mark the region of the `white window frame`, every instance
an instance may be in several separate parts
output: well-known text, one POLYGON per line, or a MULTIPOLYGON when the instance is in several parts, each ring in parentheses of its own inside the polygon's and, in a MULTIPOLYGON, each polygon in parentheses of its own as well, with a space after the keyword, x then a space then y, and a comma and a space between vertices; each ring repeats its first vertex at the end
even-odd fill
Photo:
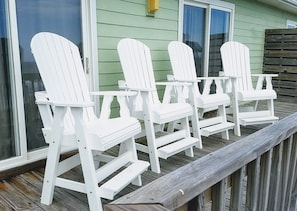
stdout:
POLYGON ((286 28, 289 28, 289 26, 293 26, 290 28, 297 28, 297 21, 290 20, 288 19, 286 24, 286 28))
MULTIPOLYGON (((24 104, 21 71, 20 57, 17 24, 16 4, 15 0, 10 0, 7 7, 8 13, 8 32, 11 38, 10 49, 10 62, 12 97, 14 118, 13 116, 15 138, 16 152, 16 156, 6 159, 0 161, 0 172, 6 170, 24 165, 46 158, 47 156, 48 147, 28 152, 27 145, 25 119, 24 104)), ((89 70, 86 76, 88 78, 90 90, 95 90, 95 87, 99 87, 98 72, 97 38, 96 11, 96 1, 90 0, 81 0, 82 20, 82 30, 84 46, 84 60, 88 59, 88 66, 89 70)))
POLYGON ((230 12, 230 23, 229 40, 233 40, 234 20, 235 9, 235 5, 234 4, 222 1, 212 0, 180 0, 179 3, 179 13, 178 40, 181 41, 183 40, 183 23, 184 9, 184 5, 188 5, 195 6, 206 9, 206 20, 204 42, 205 46, 204 47, 205 54, 204 59, 204 76, 208 76, 209 60, 209 52, 210 38, 209 40, 210 34, 210 24, 211 12, 210 14, 211 9, 216 9, 228 12, 230 12))

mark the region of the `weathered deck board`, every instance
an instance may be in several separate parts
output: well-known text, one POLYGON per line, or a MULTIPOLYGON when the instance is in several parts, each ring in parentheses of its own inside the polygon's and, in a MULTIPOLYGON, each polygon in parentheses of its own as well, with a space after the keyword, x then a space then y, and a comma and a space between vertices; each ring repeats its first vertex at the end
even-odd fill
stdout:
MULTIPOLYGON (((52 211, 59 210, 88 210, 87 197, 83 194, 59 188, 56 188, 53 204, 49 206, 44 205, 40 203, 40 195, 42 187, 43 174, 44 168, 37 168, 35 170, 0 181, 0 210, 48 210, 52 211)), ((166 160, 161 159, 161 165, 162 173, 158 174, 148 171, 143 174, 143 183, 144 185, 188 163, 205 155, 242 138, 265 126, 264 125, 254 126, 243 127, 242 132, 242 136, 240 137, 235 136, 231 130, 230 135, 230 140, 222 140, 218 134, 207 138, 203 137, 203 150, 195 149, 195 157, 192 158, 188 157, 181 153, 166 160)), ((297 111, 297 105, 283 102, 276 102, 275 104, 276 116, 283 118, 297 111)), ((66 175, 78 179, 82 179, 80 170, 77 168, 66 175)), ((124 195, 138 188, 137 186, 130 185, 121 192, 117 197, 124 195)), ((148 156, 143 153, 139 153, 139 158, 141 159, 148 160, 148 156)), ((108 200, 104 200, 103 203, 108 203, 108 200)))

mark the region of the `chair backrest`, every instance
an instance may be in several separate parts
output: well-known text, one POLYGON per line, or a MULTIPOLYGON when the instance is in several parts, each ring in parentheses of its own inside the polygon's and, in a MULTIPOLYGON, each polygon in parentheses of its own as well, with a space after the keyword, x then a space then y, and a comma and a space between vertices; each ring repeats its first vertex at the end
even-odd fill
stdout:
POLYGON ((238 42, 232 41, 230 41, 223 44, 220 49, 224 73, 225 76, 234 76, 238 77, 237 82, 237 89, 240 91, 244 91, 253 90, 251 75, 250 64, 250 59, 249 48, 243 44, 238 42))
MULTIPOLYGON (((169 43, 168 47, 168 51, 172 68, 175 80, 182 81, 196 80, 197 78, 195 63, 194 58, 193 49, 189 46, 181 42, 177 41, 173 41, 169 43)), ((198 83, 194 83, 194 90, 195 96, 199 96, 200 92, 198 87, 198 83)))
POLYGON ((151 56, 150 50, 148 46, 137 40, 129 38, 125 38, 120 40, 118 44, 117 49, 119 56, 124 75, 127 88, 130 89, 134 89, 145 90, 143 89, 153 90, 149 96, 150 103, 155 104, 160 103, 157 92, 156 87, 154 74, 151 56))
MULTIPOLYGON (((88 87, 85 76, 78 47, 73 43, 65 38, 56 34, 47 32, 40 32, 33 37, 31 43, 31 50, 33 54, 41 77, 50 101, 55 102, 79 103, 86 102, 90 102, 91 100, 88 87)), ((84 120, 90 120, 96 118, 93 108, 87 108, 84 112, 84 120)), ((71 117, 69 114, 65 118, 66 121, 70 121, 71 117)))

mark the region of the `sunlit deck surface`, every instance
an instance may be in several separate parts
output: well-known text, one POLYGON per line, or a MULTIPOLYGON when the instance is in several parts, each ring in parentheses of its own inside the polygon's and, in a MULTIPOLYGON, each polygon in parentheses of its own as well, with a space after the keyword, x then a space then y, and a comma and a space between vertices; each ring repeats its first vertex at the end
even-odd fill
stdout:
MULTIPOLYGON (((55 189, 53 205, 47 206, 40 203, 40 197, 42 186, 44 167, 37 167, 27 172, 2 180, 0 184, 0 210, 88 210, 88 205, 86 195, 72 191, 59 188, 55 189)), ((222 140, 219 134, 207 138, 203 136, 203 149, 195 149, 195 157, 193 158, 186 157, 183 152, 166 160, 161 159, 161 174, 157 174, 150 171, 145 172, 142 177, 144 185, 190 162, 240 139, 266 126, 267 125, 258 125, 256 126, 252 126, 242 127, 242 136, 240 137, 235 136, 231 130, 230 133, 230 140, 222 140)), ((297 111, 297 107, 295 103, 291 103, 275 101, 275 114, 281 119, 297 111)), ((67 177, 74 177, 72 178, 82 179, 81 169, 77 168, 67 174, 67 177)), ((130 185, 117 195, 119 197, 133 191, 139 187, 130 185)), ((148 160, 148 156, 142 153, 139 153, 139 159, 148 160)), ((111 201, 103 200, 104 205, 105 204, 111 201)))

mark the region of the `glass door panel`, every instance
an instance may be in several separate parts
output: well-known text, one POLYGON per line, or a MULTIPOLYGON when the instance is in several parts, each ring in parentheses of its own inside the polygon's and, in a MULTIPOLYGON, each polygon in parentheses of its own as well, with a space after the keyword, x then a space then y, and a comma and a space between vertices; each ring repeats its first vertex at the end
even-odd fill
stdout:
POLYGON ((230 13, 225 11, 215 9, 211 9, 210 33, 210 38, 209 57, 209 61, 208 76, 219 76, 219 71, 222 71, 222 66, 220 52, 220 48, 223 43, 229 40, 230 22, 230 13))
POLYGON ((41 80, 33 57, 30 48, 30 41, 35 34, 42 31, 53 32, 63 36, 75 43, 82 50, 82 30, 81 7, 81 0, 16 0, 17 19, 19 43, 21 63, 22 80, 24 103, 28 152, 44 146, 45 144, 41 131, 42 125, 37 107, 35 104, 34 93, 35 91, 44 90, 44 88, 41 80))
POLYGON ((193 49, 197 76, 204 76, 203 68, 204 66, 204 49, 205 21, 206 9, 189 5, 185 5, 184 8, 183 30, 183 42, 190 46, 193 49))
POLYGON ((0 0, 0 138, 0 160, 15 156, 16 155, 16 151, 14 139, 14 129, 13 116, 12 99, 12 95, 10 87, 11 82, 10 81, 11 78, 10 73, 10 68, 8 42, 11 39, 8 33, 7 24, 7 18, 8 16, 6 6, 7 0, 0 0))

